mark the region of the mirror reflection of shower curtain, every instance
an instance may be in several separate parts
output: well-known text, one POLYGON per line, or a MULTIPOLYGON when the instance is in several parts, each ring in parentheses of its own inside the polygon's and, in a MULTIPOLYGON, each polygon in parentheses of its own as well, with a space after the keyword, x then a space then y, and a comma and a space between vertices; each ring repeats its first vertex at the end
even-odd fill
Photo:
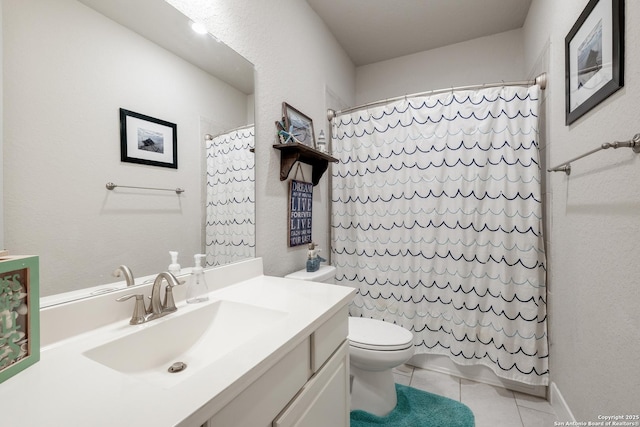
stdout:
POLYGON ((206 141, 207 164, 206 211, 205 238, 206 266, 216 266, 255 257, 255 157, 252 151, 254 147, 254 125, 233 130, 206 141))
POLYGON ((414 333, 416 353, 444 354, 460 365, 486 365, 500 377, 533 385, 548 385, 548 353, 546 317, 545 258, 542 233, 542 214, 538 138, 538 85, 527 88, 509 87, 453 92, 427 97, 415 97, 339 116, 333 120, 333 154, 340 162, 333 167, 332 202, 332 254, 338 282, 356 287, 357 293, 350 307, 350 315, 376 318, 402 325, 414 333))

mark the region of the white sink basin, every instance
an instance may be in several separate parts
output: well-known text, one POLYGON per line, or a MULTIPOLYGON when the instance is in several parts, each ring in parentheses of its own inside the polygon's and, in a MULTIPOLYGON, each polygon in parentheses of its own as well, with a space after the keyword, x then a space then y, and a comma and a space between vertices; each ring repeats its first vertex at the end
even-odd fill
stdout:
POLYGON ((168 389, 246 343, 277 321, 285 317, 288 313, 251 305, 227 301, 217 301, 192 311, 183 314, 179 311, 137 327, 141 330, 86 351, 84 356, 117 371, 168 389), (186 369, 176 373, 169 372, 168 368, 177 361, 186 364, 186 369))

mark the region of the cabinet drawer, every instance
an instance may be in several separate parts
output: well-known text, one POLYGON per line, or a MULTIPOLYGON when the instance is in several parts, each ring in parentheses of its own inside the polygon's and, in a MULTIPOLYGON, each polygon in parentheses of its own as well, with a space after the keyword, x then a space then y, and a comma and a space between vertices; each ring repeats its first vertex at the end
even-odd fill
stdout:
POLYGON ((313 373, 317 372, 338 347, 344 342, 348 334, 348 308, 346 305, 318 328, 311 336, 311 367, 313 373))

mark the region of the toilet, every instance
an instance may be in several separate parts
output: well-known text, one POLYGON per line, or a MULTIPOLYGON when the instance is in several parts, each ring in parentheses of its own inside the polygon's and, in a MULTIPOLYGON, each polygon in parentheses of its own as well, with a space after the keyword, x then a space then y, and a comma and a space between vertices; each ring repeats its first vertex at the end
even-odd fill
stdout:
MULTIPOLYGON (((385 416, 394 409, 397 403, 397 397, 392 369, 408 361, 414 355, 413 335, 410 331, 391 323, 373 319, 356 317, 350 317, 348 334, 351 383, 351 410, 362 410, 378 416, 385 416)), ((324 265, 316 272, 309 272, 302 270, 289 274, 286 278, 334 284, 336 268, 332 266, 324 265)))

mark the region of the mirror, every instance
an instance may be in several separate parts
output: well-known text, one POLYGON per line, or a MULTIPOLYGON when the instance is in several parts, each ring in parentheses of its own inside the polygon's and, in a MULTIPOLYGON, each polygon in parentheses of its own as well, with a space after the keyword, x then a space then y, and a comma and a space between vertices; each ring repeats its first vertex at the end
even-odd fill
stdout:
POLYGON ((137 279, 166 270, 170 262, 169 251, 179 251, 178 262, 184 267, 193 266, 193 254, 207 252, 207 265, 216 265, 254 256, 255 246, 253 180, 253 152, 227 148, 225 158, 232 171, 243 170, 243 177, 225 177, 248 183, 244 197, 229 211, 243 214, 242 229, 225 228, 225 224, 237 225, 227 217, 212 219, 221 212, 206 208, 214 196, 220 206, 224 180, 207 165, 206 138, 217 141, 243 132, 252 134, 240 147, 252 145, 253 101, 254 86, 253 65, 210 35, 192 32, 189 19, 163 0, 5 0, 2 7, 3 62, 4 244, 11 254, 39 254, 41 297, 65 293, 61 298, 51 297, 44 300, 58 302, 90 295, 86 288, 102 291, 124 285, 124 279, 112 275, 120 264, 128 265, 137 279), (177 169, 121 161, 120 108, 177 125, 177 169), (112 190, 105 188, 109 181, 119 186, 112 190), (171 191, 131 188, 126 187, 163 188, 171 191), (230 250, 241 241, 239 254, 230 250), (183 187, 184 194, 170 190, 183 187))

